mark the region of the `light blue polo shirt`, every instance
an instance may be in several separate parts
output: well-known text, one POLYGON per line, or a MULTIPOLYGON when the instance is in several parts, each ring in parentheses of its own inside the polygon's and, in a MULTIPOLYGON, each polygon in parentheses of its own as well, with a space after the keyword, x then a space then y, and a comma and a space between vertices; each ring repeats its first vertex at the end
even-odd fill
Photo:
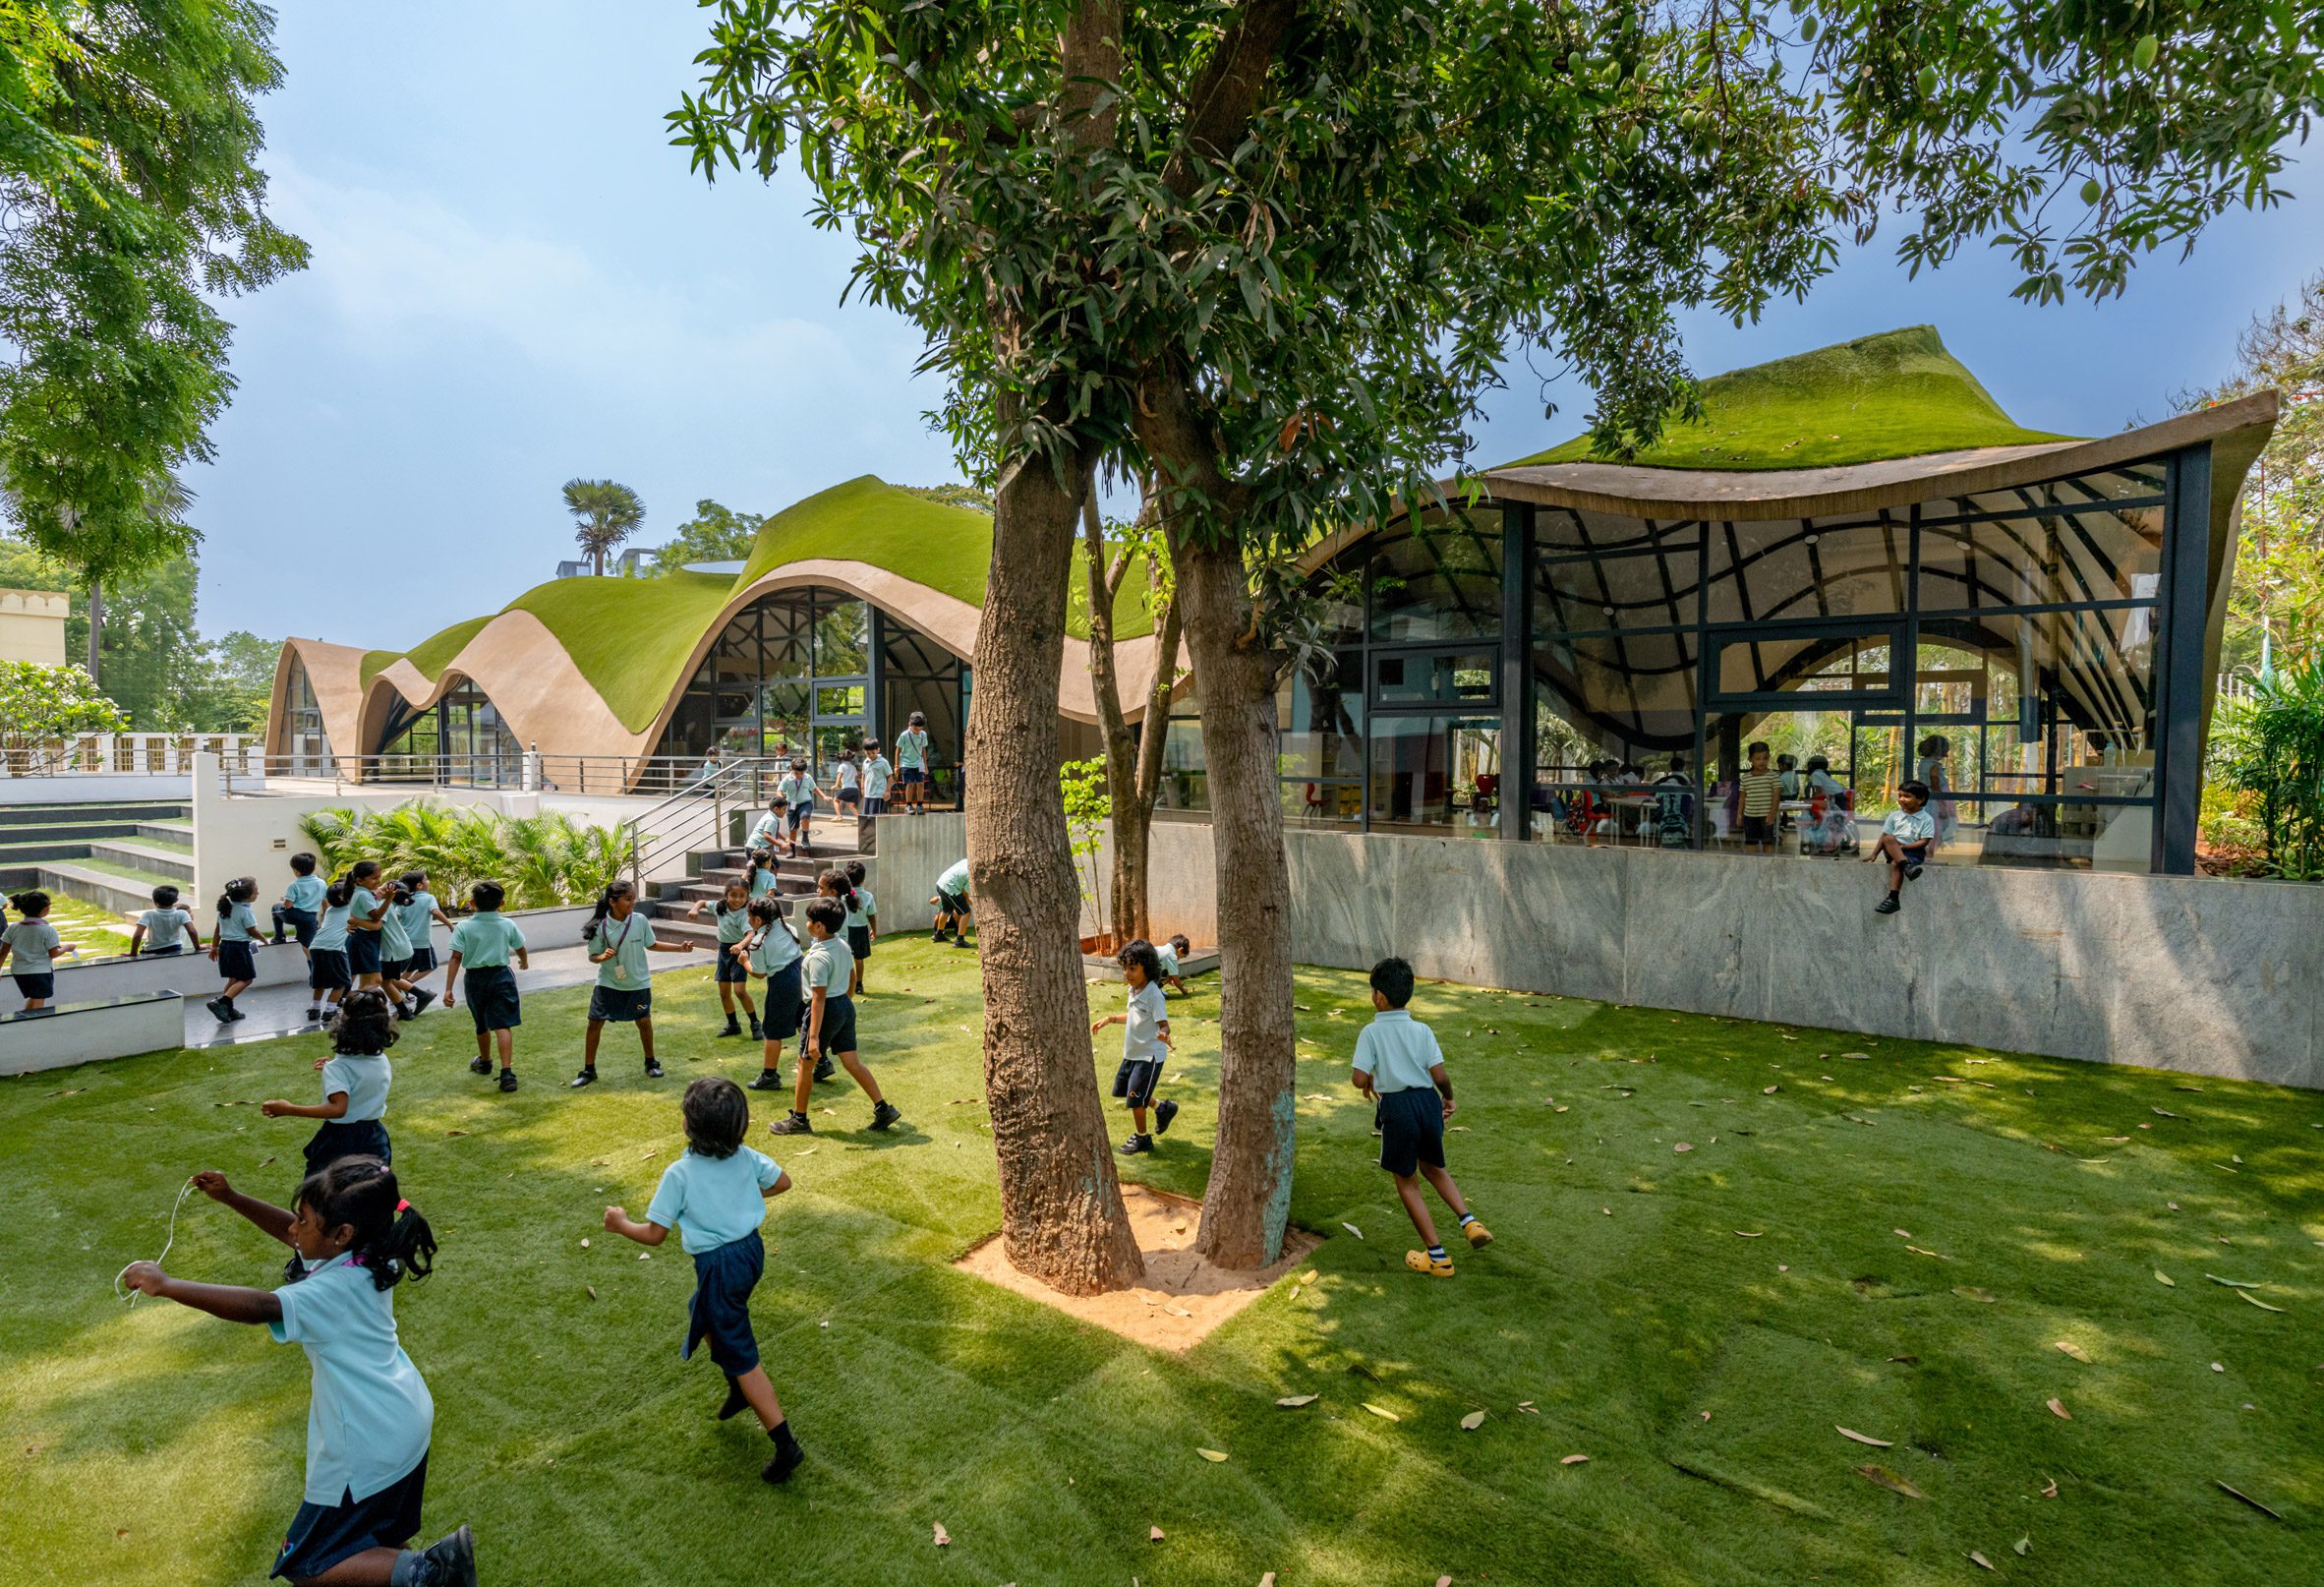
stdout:
POLYGON ((322 1092, 325 1102, 334 1093, 344 1092, 349 1100, 341 1123, 383 1118, 391 1081, 391 1062, 383 1055, 334 1054, 325 1060, 321 1072, 322 1092))
POLYGON ((625 920, 616 920, 609 914, 589 936, 588 945, 593 956, 613 948, 614 957, 598 966, 597 985, 610 989, 632 991, 649 988, 648 949, 656 940, 653 927, 643 911, 634 908, 625 920))
POLYGON ((773 1159, 745 1145, 724 1159, 705 1156, 690 1148, 664 1171, 646 1214, 647 1222, 679 1230, 682 1249, 692 1256, 710 1252, 757 1231, 766 1212, 763 1191, 777 1184, 783 1171, 773 1159))
POLYGON ((349 930, 358 930, 363 928, 361 923, 369 920, 372 913, 378 908, 379 900, 369 890, 359 885, 354 888, 351 899, 349 930))
POLYGON ((1377 1011, 1372 1022, 1360 1032, 1352 1067, 1373 1077, 1374 1089, 1382 1094, 1421 1088, 1434 1088, 1430 1069, 1444 1060, 1432 1029, 1413 1018, 1408 1010, 1377 1011))
POLYGON ((307 1354, 313 1371, 304 1499, 326 1507, 366 1499, 409 1474, 430 1450, 434 1402, 418 1371, 400 1345, 392 1308, 392 1290, 378 1290, 367 1269, 344 1255, 275 1291, 283 1315, 268 1327, 275 1341, 300 1344, 307 1354))
POLYGON ((391 907, 391 913, 399 913, 405 933, 413 949, 431 947, 434 917, 438 906, 435 897, 424 890, 415 891, 411 905, 391 907))
POLYGON ((320 878, 313 874, 295 876, 284 890, 283 901, 288 907, 313 911, 322 909, 326 888, 320 878))
POLYGON ((257 939, 258 925, 255 913, 248 903, 237 903, 232 906, 229 914, 220 917, 216 935, 218 940, 230 942, 248 942, 257 939))
POLYGON ((925 731, 906 729, 896 738, 897 766, 902 770, 924 770, 930 737, 925 731))
POLYGON ((173 908, 169 910, 153 910, 145 911, 139 918, 145 931, 145 951, 163 950, 178 945, 191 918, 182 909, 173 908))
POLYGON ((1160 971, 1162 977, 1177 977, 1180 973, 1180 962, 1175 949, 1167 943, 1154 945, 1160 971))
POLYGON ((756 820, 745 843, 745 848, 767 847, 770 841, 779 835, 783 824, 771 809, 756 820))
POLYGON ((787 926, 780 920, 769 926, 751 951, 748 961, 750 969, 759 975, 768 976, 781 972, 802 958, 801 949, 787 926))
POLYGON ((967 897, 970 873, 968 861, 963 857, 945 870, 939 877, 936 884, 938 891, 961 897, 967 897))
POLYGON ((336 951, 345 952, 347 945, 350 906, 329 906, 323 911, 311 946, 315 950, 336 951))
POLYGON ((806 950, 803 989, 810 993, 819 987, 825 990, 828 997, 840 997, 848 994, 854 961, 846 944, 841 937, 835 936, 809 944, 806 950))
POLYGON ((722 902, 715 910, 717 940, 722 946, 739 943, 749 935, 751 924, 747 909, 729 910, 722 902))
POLYGON ((894 768, 883 754, 868 759, 863 765, 863 794, 866 799, 885 798, 888 794, 894 768))
POLYGON ((854 889, 855 907, 848 911, 845 923, 849 927, 868 927, 872 918, 876 915, 876 901, 871 889, 859 886, 854 889))
POLYGON ((1163 988, 1157 980, 1129 993, 1123 1056, 1125 1061, 1161 1061, 1169 1049, 1161 1039, 1160 1027, 1168 1018, 1163 988))
POLYGON ((1928 843, 1934 838, 1936 830, 1935 817, 1925 805, 1920 811, 1907 812, 1900 808, 1891 810, 1885 820, 1883 827, 1884 834, 1896 837, 1901 846, 1914 846, 1928 843))
POLYGON ((45 918, 19 920, 7 926, 0 936, 13 950, 10 973, 29 975, 51 973, 54 953, 61 947, 61 935, 45 918))
POLYGON ((749 896, 753 901, 776 889, 779 878, 777 868, 771 864, 759 869, 749 877, 749 896))
POLYGON ((412 950, 412 941, 402 918, 400 908, 391 903, 380 922, 381 960, 390 963, 410 959, 412 950))
POLYGON ((779 783, 778 789, 793 809, 811 808, 819 792, 818 786, 811 772, 802 774, 785 774, 779 783))
POLYGON ((459 922, 452 930, 450 944, 452 951, 460 955, 466 968, 473 969, 506 967, 515 952, 527 946, 521 930, 497 911, 480 911, 459 922))

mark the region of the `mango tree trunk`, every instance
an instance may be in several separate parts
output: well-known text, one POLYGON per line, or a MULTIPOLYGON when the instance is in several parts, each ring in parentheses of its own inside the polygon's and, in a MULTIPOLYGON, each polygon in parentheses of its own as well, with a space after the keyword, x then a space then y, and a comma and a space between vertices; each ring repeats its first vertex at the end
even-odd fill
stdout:
POLYGON ((1058 707, 1071 558, 1083 487, 1077 469, 1068 483, 1045 459, 1016 464, 997 492, 991 569, 973 662, 974 686, 965 738, 967 847, 983 986, 986 1094, 998 1160, 1006 1255, 1014 1266, 1069 1294, 1089 1294, 1126 1286, 1143 1277, 1142 1260, 1129 1228, 1091 1058, 1087 997, 1076 944, 1081 904, 1059 788, 1058 707))

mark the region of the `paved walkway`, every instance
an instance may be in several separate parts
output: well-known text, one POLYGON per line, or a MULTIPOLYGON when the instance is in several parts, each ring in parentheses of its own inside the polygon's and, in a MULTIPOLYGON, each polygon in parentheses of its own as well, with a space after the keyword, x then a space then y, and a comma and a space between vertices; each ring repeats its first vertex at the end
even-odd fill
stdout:
MULTIPOLYGON (((318 1029, 307 1021, 310 991, 303 983, 292 983, 247 990, 236 1004, 247 1018, 228 1026, 221 1026, 205 1005, 209 992, 184 998, 185 1043, 188 1048, 230 1045, 284 1036, 318 1029)), ((530 954, 531 968, 517 971, 517 986, 524 993, 584 984, 594 980, 598 969, 588 962, 586 950, 578 944, 536 950, 530 954)), ((657 973, 710 964, 712 956, 705 952, 685 956, 664 955, 655 962, 657 973)), ((429 984, 440 994, 444 978, 439 969, 429 984)), ((435 1019, 440 1012, 440 1004, 432 1004, 423 1019, 435 1019)), ((468 1025, 464 1007, 452 1010, 452 1017, 468 1025)), ((296 952, 295 948, 266 950, 296 952)))

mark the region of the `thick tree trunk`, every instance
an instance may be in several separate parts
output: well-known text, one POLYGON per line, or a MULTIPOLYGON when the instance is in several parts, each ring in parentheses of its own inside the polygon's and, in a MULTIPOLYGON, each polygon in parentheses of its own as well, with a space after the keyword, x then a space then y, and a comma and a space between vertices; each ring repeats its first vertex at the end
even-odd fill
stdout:
POLYGON ((1077 947, 1080 899, 1059 787, 1058 707, 1070 564, 1084 483, 1078 472, 1068 486, 1046 460, 1032 459, 1005 474, 997 494, 991 569, 973 662, 975 683, 965 738, 967 839, 983 986, 986 1092, 998 1158, 1006 1253, 1013 1265, 1069 1294, 1088 1294, 1126 1286, 1143 1277, 1142 1260, 1130 1230, 1090 1057, 1087 997, 1077 947))
POLYGON ((1289 885, 1279 787, 1273 661, 1257 639, 1248 580, 1237 545, 1174 543, 1177 588, 1199 695, 1214 846, 1219 947, 1221 1061, 1217 1138, 1197 1243, 1197 1250, 1224 1267, 1263 1266, 1279 1258, 1288 1222, 1293 1174, 1296 1042, 1289 885))

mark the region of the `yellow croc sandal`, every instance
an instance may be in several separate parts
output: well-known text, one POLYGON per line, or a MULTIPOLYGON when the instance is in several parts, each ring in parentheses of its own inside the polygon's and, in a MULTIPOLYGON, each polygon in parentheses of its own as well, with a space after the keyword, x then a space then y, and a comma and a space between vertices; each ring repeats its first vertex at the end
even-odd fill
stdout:
POLYGON ((1407 1265, 1417 1272, 1435 1277, 1448 1278, 1454 1275, 1454 1267, 1449 1258, 1433 1259, 1423 1250, 1410 1250, 1406 1257, 1407 1265))
POLYGON ((1479 1220, 1474 1219, 1462 1230, 1471 1247, 1475 1249, 1482 1249, 1492 1242, 1493 1237, 1489 1230, 1479 1220))

